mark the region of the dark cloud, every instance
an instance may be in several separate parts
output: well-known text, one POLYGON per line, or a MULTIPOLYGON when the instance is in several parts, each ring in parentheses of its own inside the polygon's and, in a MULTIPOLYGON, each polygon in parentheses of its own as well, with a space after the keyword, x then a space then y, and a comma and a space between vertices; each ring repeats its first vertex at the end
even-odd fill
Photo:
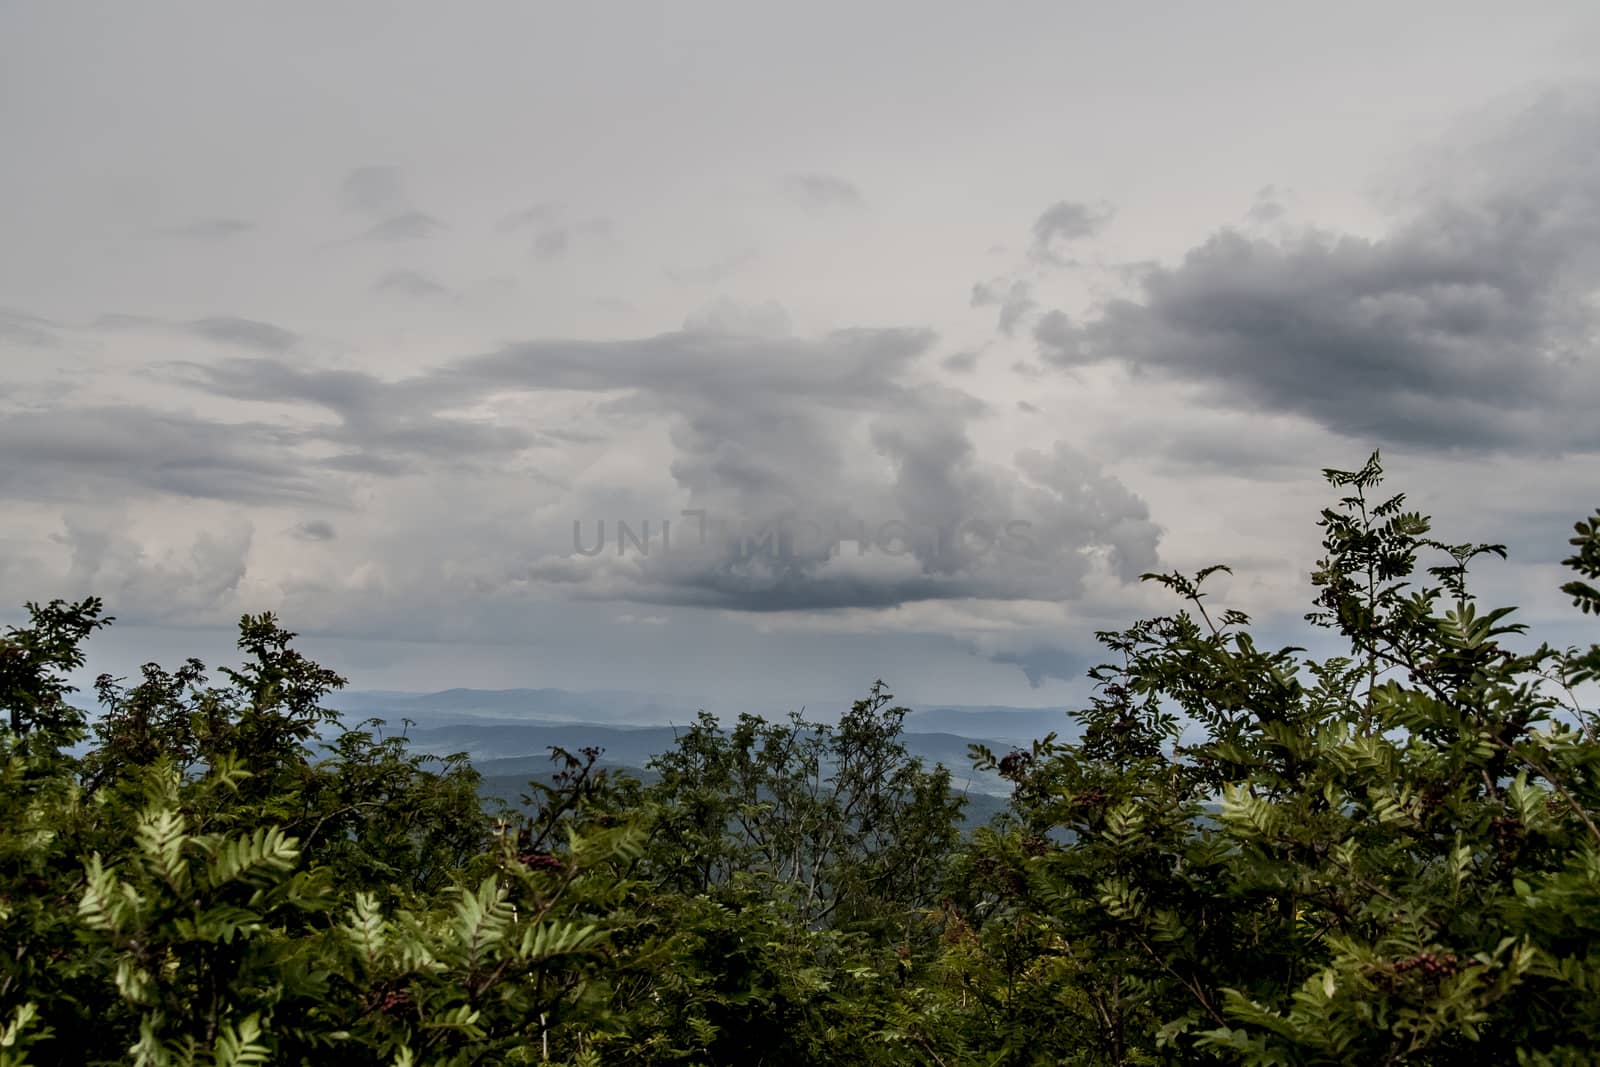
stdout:
POLYGON ((679 525, 673 552, 630 561, 544 557, 519 576, 564 583, 573 597, 763 613, 849 609, 882 609, 937 600, 1070 600, 1081 596, 1095 558, 1104 556, 1118 577, 1153 567, 1158 534, 1143 503, 1084 456, 1065 450, 1038 463, 1028 476, 979 462, 959 416, 935 402, 875 420, 871 435, 876 453, 891 466, 888 480, 867 476, 829 436, 830 425, 780 425, 769 416, 746 426, 718 425, 742 435, 708 451, 699 438, 674 435, 680 451, 673 473, 710 515, 702 527, 679 525))
POLYGON ((1592 360, 1580 355, 1569 301, 1552 298, 1563 284, 1546 248, 1530 247, 1527 218, 1453 219, 1460 227, 1453 236, 1416 229, 1379 242, 1309 238, 1290 245, 1223 233, 1188 255, 1182 265, 1147 279, 1143 301, 1115 301, 1082 327, 1053 312, 1036 331, 1043 356, 1061 366, 1108 360, 1205 385, 1223 402, 1297 412, 1347 436, 1450 448, 1489 448, 1537 445, 1590 448, 1600 444, 1600 431, 1587 416, 1599 399, 1592 360), (1444 251, 1433 242, 1462 238, 1475 246, 1467 255, 1444 251))
POLYGON ((720 526, 692 552, 593 562, 546 543, 509 572, 506 581, 558 583, 578 598, 762 612, 885 607, 938 599, 1072 599, 1101 560, 1119 578, 1153 567, 1159 534, 1143 502, 1086 457, 1063 447, 1050 454, 1024 454, 1015 469, 979 459, 970 426, 987 408, 960 390, 918 382, 917 367, 935 339, 923 330, 851 330, 810 338, 745 333, 709 325, 632 341, 534 341, 458 360, 427 374, 391 381, 360 372, 312 369, 262 357, 186 368, 189 384, 232 399, 309 405, 336 417, 300 431, 322 453, 317 469, 389 476, 443 464, 491 464, 550 441, 532 429, 456 414, 490 400, 520 405, 517 394, 593 393, 601 417, 628 433, 649 419, 665 426, 668 446, 653 468, 669 477, 680 505, 704 511, 720 526), (812 543, 748 552, 744 535, 758 536, 788 516, 819 525, 812 543), (870 531, 868 551, 829 551, 826 530, 870 531))
POLYGON ((326 408, 342 416, 358 418, 368 412, 379 412, 396 393, 390 383, 365 372, 333 370, 310 370, 285 361, 258 358, 226 360, 215 364, 185 366, 192 376, 189 382, 214 394, 234 399, 273 402, 306 403, 326 408))
POLYGON ((1072 244, 1097 234, 1112 218, 1113 212, 1108 205, 1091 205, 1069 201, 1061 201, 1046 209, 1034 223, 1031 253, 1034 258, 1049 262, 1065 263, 1067 250, 1072 244))
POLYGON ((945 370, 963 374, 973 372, 976 368, 980 352, 971 349, 954 353, 941 360, 940 365, 945 370))
POLYGON ((352 169, 345 177, 339 187, 338 198, 340 205, 346 210, 372 215, 390 214, 404 208, 407 202, 403 172, 398 167, 382 165, 370 165, 352 169))
POLYGON ((323 408, 337 416, 338 424, 305 430, 307 438, 332 444, 345 450, 319 462, 328 468, 350 472, 396 475, 434 464, 460 464, 514 453, 536 445, 538 436, 524 429, 439 413, 442 406, 474 396, 470 390, 430 388, 417 379, 393 383, 362 372, 305 369, 265 358, 187 367, 189 383, 217 395, 241 400, 307 404, 323 408))
POLYGON ((1148 418, 1132 417, 1119 421, 1096 437, 1095 445, 1108 454, 1139 457, 1156 470, 1183 478, 1209 475, 1265 481, 1299 479, 1318 466, 1318 458, 1351 451, 1319 427, 1291 418, 1258 418, 1251 420, 1249 433, 1240 433, 1238 413, 1207 407, 1198 407, 1148 418))
POLYGON ((431 215, 413 210, 391 216, 373 225, 362 236, 363 240, 382 242, 394 242, 430 239, 443 229, 443 224, 431 215))
POLYGON ((272 352, 284 352, 299 342, 299 334, 272 324, 239 317, 224 316, 200 319, 184 324, 187 332, 214 342, 272 352))
POLYGON ((292 532, 295 537, 302 540, 317 542, 333 541, 337 537, 335 528, 332 523, 324 519, 311 519, 297 525, 292 532))
POLYGON ((67 550, 70 563, 54 592, 98 596, 106 601, 110 613, 126 624, 173 622, 191 626, 198 622, 223 623, 236 615, 238 589, 246 574, 254 530, 249 522, 234 514, 219 529, 201 530, 184 550, 155 556, 129 534, 126 517, 115 508, 72 508, 61 516, 62 531, 52 539, 67 550))
POLYGON ((0 343, 7 343, 32 348, 53 348, 61 343, 56 331, 60 328, 58 324, 46 319, 18 311, 0 308, 0 343))
POLYGON ((324 468, 335 472, 391 478, 396 478, 415 473, 416 465, 412 462, 402 461, 398 458, 365 451, 340 453, 323 459, 319 465, 324 468))
MULTIPOLYGON (((681 555, 654 557, 641 575, 616 588, 595 582, 593 569, 576 560, 548 558, 528 568, 525 576, 549 583, 570 582, 569 595, 580 600, 618 600, 657 607, 692 607, 757 615, 790 612, 831 611, 850 608, 883 609, 936 600, 972 596, 971 583, 933 574, 847 573, 836 575, 821 572, 821 562, 804 559, 774 559, 749 547, 756 539, 754 535, 744 544, 731 543, 710 563, 688 564, 681 555)), ((845 552, 855 551, 846 541, 845 552)))
POLYGON ((1022 599, 1078 596, 1097 555, 1121 575, 1133 562, 1149 570, 1159 535, 1142 502, 1085 457, 1065 450, 1024 460, 1025 473, 979 461, 968 426, 985 408, 962 391, 912 383, 912 371, 934 341, 924 330, 854 330, 808 339, 698 329, 621 342, 529 341, 456 362, 422 378, 389 384, 260 368, 224 387, 228 395, 298 396, 333 406, 363 441, 371 438, 366 411, 405 409, 408 430, 430 410, 520 393, 585 392, 607 397, 612 418, 664 418, 672 450, 660 460, 687 504, 754 535, 789 516, 848 531, 902 522, 913 544, 876 545, 865 560, 811 549, 748 553, 737 533, 713 536, 702 550, 589 567, 565 554, 532 558, 509 580, 562 582, 577 596, 758 612, 885 606, 948 597, 1022 599), (991 543, 1009 520, 1020 520, 1030 532, 1002 553, 991 543), (978 536, 939 540, 969 519, 979 523, 978 536))
POLYGON ((1031 450, 1019 453, 1016 458, 1018 473, 1037 488, 1033 492, 1043 540, 1058 542, 1071 552, 1102 551, 1112 573, 1127 583, 1159 566, 1158 546, 1163 531, 1152 519, 1147 503, 1091 457, 1061 442, 1049 453, 1031 450))
POLYGON ((1489 141, 1457 188, 1447 186, 1417 200, 1387 235, 1376 239, 1316 232, 1267 239, 1224 230, 1189 252, 1178 265, 1144 272, 1138 299, 1114 299, 1081 324, 1055 311, 1040 321, 1035 335, 1044 358, 1062 367, 1114 360, 1133 369, 1200 385, 1215 402, 1249 410, 1296 413, 1350 438, 1451 450, 1585 451, 1600 448, 1600 359, 1594 347, 1600 320, 1592 295, 1600 288, 1600 156, 1591 133, 1600 126, 1600 103, 1592 97, 1545 100, 1489 141))
POLYGON ((971 300, 972 307, 999 306, 998 329, 1007 336, 1013 336, 1017 327, 1039 307, 1033 298, 1031 285, 1024 281, 1013 281, 1008 284, 1003 281, 974 284, 971 300))
POLYGON ((462 360, 429 377, 426 388, 447 391, 512 387, 586 391, 639 390, 658 399, 711 397, 719 403, 752 406, 768 395, 824 399, 844 405, 868 405, 898 392, 898 375, 931 344, 934 335, 924 330, 862 329, 838 331, 819 339, 751 338, 711 331, 685 331, 626 341, 536 341, 510 345, 494 352, 462 360))
POLYGON ((595 582, 579 560, 548 558, 530 573, 549 578, 551 567, 565 571, 579 598, 614 599, 665 606, 694 606, 753 613, 888 608, 939 600, 1068 601, 1080 597, 1096 551, 1139 558, 1146 540, 1153 551, 1154 531, 1146 539, 1136 527, 1149 525, 1145 516, 1115 515, 1095 529, 1061 519, 1061 496, 1019 491, 1004 475, 959 488, 979 494, 974 498, 955 494, 909 501, 897 495, 896 504, 912 503, 911 513, 870 504, 860 509, 791 509, 788 514, 816 515, 811 525, 785 524, 771 512, 743 525, 741 535, 713 538, 704 554, 689 550, 648 558, 621 586, 595 582), (971 519, 955 517, 984 498, 1011 503, 1012 510, 971 511, 971 519), (1133 535, 1132 554, 1116 542, 1121 524, 1133 535), (786 550, 783 534, 769 542, 769 532, 792 530, 786 550), (936 525, 929 515, 944 512, 950 522, 936 525), (1007 519, 1011 514, 1033 516, 1022 520, 1007 519), (811 548, 819 542, 828 542, 827 550, 811 548))
POLYGON ((1046 680, 1057 679, 1071 682, 1081 680, 1093 665, 1092 661, 1079 654, 1064 648, 1052 646, 1038 646, 1022 652, 1001 652, 990 655, 990 660, 997 663, 1017 666, 1023 672, 1032 688, 1040 688, 1046 680))
POLYGON ((216 243, 226 241, 240 236, 254 229, 254 224, 248 221, 235 218, 217 217, 199 220, 164 231, 167 236, 199 242, 216 243))
MULTIPOLYGON (((276 422, 220 422, 128 408, 81 409, 0 417, 0 452, 13 460, 0 475, 0 497, 81 502, 175 495, 230 502, 288 504, 301 512, 285 535, 309 543, 335 543, 341 531, 319 516, 359 498, 360 479, 461 473, 429 483, 442 500, 469 501, 486 478, 510 492, 489 518, 456 517, 454 508, 409 536, 418 541, 456 544, 471 530, 472 558, 441 552, 441 574, 416 580, 454 591, 464 581, 488 598, 697 607, 750 614, 908 609, 934 602, 1069 600, 1083 595, 1092 572, 1152 559, 1158 534, 1143 503, 1086 457, 1063 450, 1011 466, 984 461, 973 443, 973 425, 988 409, 967 393, 926 381, 935 335, 915 329, 846 330, 807 339, 782 333, 777 309, 718 305, 680 331, 625 341, 528 341, 469 356, 416 375, 393 377, 314 365, 298 351, 169 366, 167 382, 238 402, 271 404, 276 422), (563 499, 569 516, 634 519, 645 500, 664 506, 686 551, 635 558, 579 556, 558 516, 563 499), (556 444, 561 473, 615 469, 562 485, 524 453, 556 444), (818 525, 808 543, 773 538, 785 516, 818 525), (700 544, 681 508, 700 509, 716 524, 700 544), (607 440, 633 440, 643 431, 660 444, 622 456, 607 440), (584 435, 561 430, 558 412, 587 411, 584 435), (553 429, 546 435, 531 414, 549 410, 553 429), (506 519, 525 504, 527 530, 506 519)), ((195 564, 177 568, 125 559, 102 522, 72 533, 73 566, 88 584, 134 595, 162 577, 192 584, 185 604, 228 603, 250 540, 244 534, 198 545, 195 564)), ((233 343, 282 348, 282 338, 220 319, 205 332, 233 343)), ((431 567, 425 544, 406 548, 431 567)), ((378 565, 393 566, 395 556, 374 550, 378 565)))
POLYGON ((1287 215, 1287 209, 1279 190, 1270 185, 1258 190, 1246 215, 1250 222, 1264 225, 1279 222, 1287 215))
POLYGON ((391 271, 382 276, 374 285, 375 291, 415 300, 423 300, 452 295, 450 289, 425 275, 413 270, 403 269, 391 271))
POLYGON ((116 499, 150 492, 242 503, 322 500, 323 490, 292 451, 300 438, 286 430, 261 424, 220 423, 189 416, 122 406, 0 414, 0 453, 8 458, 0 467, 0 496, 40 499, 116 499))
POLYGON ((175 332, 201 338, 215 343, 277 354, 287 352, 302 340, 295 332, 273 324, 236 316, 215 316, 183 322, 176 322, 147 316, 116 313, 103 313, 94 320, 94 328, 114 331, 175 332))
POLYGON ((862 194, 855 185, 841 178, 821 173, 805 173, 790 176, 785 183, 785 187, 793 199, 809 211, 817 212, 841 209, 858 209, 864 205, 862 194))
POLYGON ((398 167, 374 165, 357 168, 348 173, 339 188, 339 201, 344 210, 376 219, 358 239, 373 242, 396 242, 431 239, 445 227, 437 218, 413 206, 407 194, 403 172, 398 167))

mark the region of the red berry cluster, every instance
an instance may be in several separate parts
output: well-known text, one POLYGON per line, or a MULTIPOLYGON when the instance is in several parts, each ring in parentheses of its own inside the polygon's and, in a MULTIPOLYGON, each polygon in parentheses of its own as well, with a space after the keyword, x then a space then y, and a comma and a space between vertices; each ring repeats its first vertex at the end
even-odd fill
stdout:
POLYGON ((999 761, 998 768, 1000 775, 1007 780, 1018 781, 1025 773, 1033 761, 1032 753, 1018 749, 1012 751, 999 761))
POLYGON ((398 1016, 415 1012, 415 1005, 410 993, 403 989, 398 990, 376 990, 364 997, 363 1004, 367 1011, 376 1010, 388 1016, 398 1016))

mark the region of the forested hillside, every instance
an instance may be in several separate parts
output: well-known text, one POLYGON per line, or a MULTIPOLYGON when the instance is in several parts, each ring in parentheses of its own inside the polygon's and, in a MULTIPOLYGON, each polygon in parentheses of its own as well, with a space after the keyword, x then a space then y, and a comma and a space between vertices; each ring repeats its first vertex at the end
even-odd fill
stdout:
MULTIPOLYGON (((340 678, 296 652, 293 635, 268 614, 240 620, 241 665, 214 672, 196 660, 96 683, 99 715, 85 716, 66 682, 108 619, 99 600, 33 605, 0 645, 0 1064, 506 1064, 847 1065, 1593 1063, 1600 1040, 1600 744, 1593 704, 1600 648, 1556 649, 1525 633, 1510 608, 1477 604, 1469 571, 1504 551, 1440 539, 1400 496, 1385 497, 1376 456, 1358 471, 1333 471, 1309 625, 1340 636, 1348 650, 1327 661, 1255 643, 1249 618, 1208 597, 1203 573, 1147 575, 1172 593, 1171 612, 1106 634, 1093 700, 1071 713, 1072 738, 970 755, 1012 790, 1006 811, 965 837, 950 767, 925 765, 906 751, 904 711, 880 685, 836 722, 698 719, 637 778, 607 766, 597 749, 557 750, 517 807, 483 802, 483 778, 465 756, 431 757, 370 722, 327 736, 340 678)), ((1565 592, 1583 614, 1600 613, 1600 514, 1577 524, 1565 592)))

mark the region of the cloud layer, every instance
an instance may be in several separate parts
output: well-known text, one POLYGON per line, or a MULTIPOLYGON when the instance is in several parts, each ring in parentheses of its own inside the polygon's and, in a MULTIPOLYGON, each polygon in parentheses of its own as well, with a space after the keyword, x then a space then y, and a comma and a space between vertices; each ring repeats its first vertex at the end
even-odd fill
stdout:
POLYGON ((1588 92, 1543 98, 1465 156, 1478 178, 1465 189, 1430 189, 1380 238, 1310 230, 1273 238, 1224 229, 1187 253, 1178 265, 1150 267, 1139 280, 1137 297, 1108 301, 1080 322, 1061 310, 1045 315, 1034 332, 1042 357, 1062 369, 1105 362, 1202 387, 1209 404, 1300 414, 1344 436, 1438 449, 1585 452, 1600 447, 1600 369, 1594 352, 1600 326, 1600 156, 1589 133, 1600 126, 1600 102, 1588 92))
POLYGON ((428 662, 428 682, 593 685, 616 673, 770 692, 778 685, 910 679, 944 703, 1066 698, 1102 630, 1171 606, 1140 572, 1236 562, 1228 603, 1298 618, 1322 490, 1315 472, 1385 447, 1403 484, 1420 481, 1473 535, 1558 560, 1565 520, 1596 453, 1600 110, 1583 87, 1441 125, 1466 100, 1591 66, 1578 18, 1483 21, 1388 11, 1307 21, 1301 12, 1186 11, 1153 23, 1121 11, 1031 10, 1028 27, 964 14, 762 9, 718 1, 639 32, 588 6, 499 12, 493 31, 463 37, 453 9, 417 6, 375 28, 347 15, 108 9, 95 28, 119 49, 83 48, 81 23, 46 4, 0 12, 0 69, 39 106, 0 112, 0 196, 13 210, 0 251, 0 614, 26 597, 105 593, 124 622, 226 628, 241 610, 277 609, 297 628, 360 645, 362 662, 428 662), (295 55, 295 73, 263 94, 252 58, 295 55), (225 51, 186 48, 197 35, 239 42, 225 51))

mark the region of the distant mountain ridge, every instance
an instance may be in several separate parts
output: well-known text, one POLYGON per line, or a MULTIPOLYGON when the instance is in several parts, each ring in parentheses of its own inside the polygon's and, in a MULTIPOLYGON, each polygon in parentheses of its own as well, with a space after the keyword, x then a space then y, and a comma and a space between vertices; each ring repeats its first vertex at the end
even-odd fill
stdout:
MULTIPOLYGON (((552 745, 574 750, 591 745, 604 750, 603 763, 636 770, 675 745, 677 735, 697 718, 700 708, 684 701, 621 691, 574 692, 556 689, 484 690, 457 688, 431 693, 359 691, 341 693, 329 702, 350 725, 367 718, 384 719, 386 732, 404 730, 416 750, 440 755, 463 752, 487 775, 525 774, 530 778, 549 767, 548 754, 552 745)), ((934 706, 918 709, 908 704, 904 741, 908 750, 927 764, 941 763, 951 771, 954 787, 994 795, 1009 793, 1008 785, 995 774, 975 772, 969 758, 969 746, 977 742, 1000 752, 1051 733, 1066 735, 1071 724, 1061 710, 999 706, 934 706)))
POLYGON ((1075 726, 1063 708, 1022 708, 997 706, 933 706, 913 709, 906 721, 907 731, 947 732, 969 737, 976 736, 991 737, 1024 746, 1053 733, 1062 738, 1075 734, 1075 726))
POLYGON ((420 722, 434 720, 537 722, 574 722, 657 725, 672 721, 691 722, 699 709, 689 702, 671 701, 627 691, 572 691, 542 688, 491 690, 456 688, 430 693, 355 691, 336 694, 327 703, 348 716, 408 717, 420 722))
MULTIPOLYGON (((685 698, 658 696, 618 690, 575 691, 547 688, 524 688, 497 690, 456 688, 430 693, 378 691, 353 691, 337 694, 328 703, 348 716, 407 717, 421 724, 437 725, 445 721, 531 723, 592 723, 629 727, 691 723, 705 705, 685 698)), ((907 731, 953 733, 964 737, 995 738, 1024 744, 1052 732, 1065 735, 1072 726, 1063 709, 993 705, 930 705, 908 701, 907 731)), ((842 710, 842 701, 817 701, 793 704, 795 708, 842 710)), ((771 717, 771 709, 751 709, 771 717)))

